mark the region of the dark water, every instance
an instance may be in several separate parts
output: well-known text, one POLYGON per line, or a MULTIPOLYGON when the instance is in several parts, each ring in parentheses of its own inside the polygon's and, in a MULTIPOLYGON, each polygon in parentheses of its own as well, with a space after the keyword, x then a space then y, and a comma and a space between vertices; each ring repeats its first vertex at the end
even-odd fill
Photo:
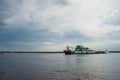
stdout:
POLYGON ((112 53, 108 54, 100 54, 82 55, 73 55, 55 54, 0 54, 0 80, 120 80, 120 54, 118 53, 112 53))

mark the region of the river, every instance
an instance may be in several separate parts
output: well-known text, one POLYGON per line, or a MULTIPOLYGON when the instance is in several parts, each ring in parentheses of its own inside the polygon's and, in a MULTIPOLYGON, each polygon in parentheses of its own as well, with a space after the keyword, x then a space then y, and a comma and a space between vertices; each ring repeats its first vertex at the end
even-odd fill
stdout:
POLYGON ((73 55, 55 54, 36 54, 32 53, 34 54, 0 54, 0 80, 120 80, 120 53, 98 54, 93 54, 77 55, 73 55))

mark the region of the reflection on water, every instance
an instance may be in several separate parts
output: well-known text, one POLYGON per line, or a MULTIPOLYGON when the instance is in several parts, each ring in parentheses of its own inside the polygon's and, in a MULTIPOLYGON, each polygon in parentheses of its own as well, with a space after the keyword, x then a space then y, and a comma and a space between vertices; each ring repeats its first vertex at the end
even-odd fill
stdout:
POLYGON ((0 80, 120 80, 120 68, 119 70, 120 64, 120 54, 116 54, 112 53, 110 54, 98 54, 80 55, 73 55, 55 54, 0 54, 0 80))

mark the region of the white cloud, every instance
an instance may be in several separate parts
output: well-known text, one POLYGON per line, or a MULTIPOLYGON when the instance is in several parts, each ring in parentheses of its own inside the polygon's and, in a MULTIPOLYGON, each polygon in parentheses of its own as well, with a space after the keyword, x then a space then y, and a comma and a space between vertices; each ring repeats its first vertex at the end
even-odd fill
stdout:
MULTIPOLYGON (((119 9, 119 0, 94 0, 90 1, 86 0, 65 0, 67 1, 63 0, 66 4, 58 5, 60 4, 56 3, 56 0, 23 0, 21 4, 18 3, 15 5, 19 4, 19 9, 18 7, 16 8, 20 10, 16 10, 12 16, 8 18, 7 18, 3 21, 8 25, 9 29, 10 27, 17 28, 15 27, 25 28, 33 30, 37 30, 46 29, 50 31, 48 32, 54 32, 52 33, 56 34, 62 38, 66 33, 74 31, 77 31, 89 37, 93 40, 90 45, 94 44, 99 47, 103 46, 100 44, 104 44, 109 45, 109 43, 112 41, 108 40, 109 36, 108 34, 115 31, 119 31, 120 29, 119 27, 115 27, 114 25, 105 25, 103 24, 105 20, 106 21, 110 19, 108 18, 106 18, 112 14, 108 15, 108 14, 115 9, 119 9), (100 42, 101 38, 107 40, 104 42, 100 42), (14 27, 15 23, 16 23, 21 26, 15 26, 14 27), (26 24, 29 24, 29 26, 27 25, 26 27, 26 24), (13 25, 14 26, 9 26, 9 25, 13 25)), ((60 42, 64 40, 59 40, 59 45, 58 43, 54 42, 43 42, 44 46, 44 48, 49 49, 47 48, 55 49, 57 45, 58 44, 58 47, 62 48, 63 46, 67 45, 66 42, 67 41, 62 42, 60 42), (49 47, 52 46, 54 47, 49 47)), ((71 44, 77 43, 73 41, 71 44)), ((88 42, 87 42, 88 45, 90 43, 88 42)), ((58 1, 59 3, 61 2, 59 1, 58 1)), ((85 43, 86 45, 86 42, 84 42, 85 43)))

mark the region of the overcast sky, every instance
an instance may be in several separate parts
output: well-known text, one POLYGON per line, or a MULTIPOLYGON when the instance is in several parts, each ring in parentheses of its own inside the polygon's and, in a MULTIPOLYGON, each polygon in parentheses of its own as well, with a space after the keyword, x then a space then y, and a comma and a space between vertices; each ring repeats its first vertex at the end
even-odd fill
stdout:
POLYGON ((82 44, 89 47, 90 48, 96 50, 120 50, 120 0, 0 0, 0 50, 5 50, 10 51, 8 50, 21 51, 47 51, 45 50, 55 51, 64 50, 66 45, 70 45, 74 46, 78 44, 82 44))

